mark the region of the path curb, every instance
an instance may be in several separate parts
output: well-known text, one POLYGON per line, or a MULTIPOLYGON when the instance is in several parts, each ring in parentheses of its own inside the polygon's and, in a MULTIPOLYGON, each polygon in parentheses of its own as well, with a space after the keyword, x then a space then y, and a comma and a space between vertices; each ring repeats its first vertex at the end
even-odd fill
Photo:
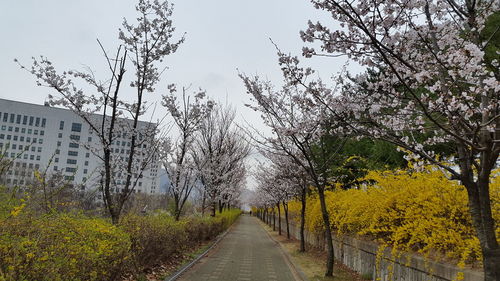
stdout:
POLYGON ((168 277, 165 278, 164 281, 174 281, 178 279, 183 273, 192 267, 200 260, 210 252, 226 235, 233 226, 240 218, 239 216, 238 218, 224 233, 220 234, 214 242, 206 250, 193 260, 191 261, 176 272, 168 277))
MULTIPOLYGON (((284 249, 283 248, 280 243, 276 240, 272 236, 269 231, 268 231, 263 227, 264 230, 273 242, 275 242, 278 246, 282 254, 285 258, 286 261, 290 267, 295 273, 302 281, 309 281, 309 280, 297 264, 293 262, 293 260, 288 252, 284 249)), ((266 224, 260 220, 257 218, 261 224, 266 224)))

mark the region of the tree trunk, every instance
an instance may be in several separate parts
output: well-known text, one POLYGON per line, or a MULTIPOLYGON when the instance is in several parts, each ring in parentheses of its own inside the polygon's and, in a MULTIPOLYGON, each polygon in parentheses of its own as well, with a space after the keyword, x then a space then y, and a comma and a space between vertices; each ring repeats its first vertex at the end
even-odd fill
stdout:
POLYGON ((110 213, 113 226, 114 225, 118 224, 119 222, 119 217, 120 217, 118 213, 110 210, 111 211, 110 213))
POLYGON ((284 202, 282 204, 284 209, 285 215, 286 226, 287 234, 287 239, 290 239, 290 230, 289 226, 288 209, 288 203, 284 202))
POLYGON ((273 214, 273 224, 272 222, 273 226, 273 231, 277 230, 276 229, 276 213, 274 209, 274 207, 272 212, 273 214))
POLYGON ((175 197, 174 198, 174 208, 175 206, 174 211, 175 209, 174 214, 174 216, 176 221, 179 221, 181 213, 179 201, 179 198, 175 197))
POLYGON ((280 236, 282 234, 281 223, 281 218, 280 205, 278 201, 277 205, 278 211, 278 230, 280 236))
POLYGON ((479 239, 483 257, 483 268, 485 277, 484 281, 496 281, 500 280, 500 249, 495 234, 494 221, 492 217, 489 192, 489 174, 486 178, 481 176, 477 183, 469 182, 464 183, 467 189, 468 193, 469 208, 478 239, 479 239))
POLYGON ((217 202, 214 200, 212 204, 212 208, 211 212, 212 210, 211 216, 214 217, 215 217, 216 213, 216 209, 217 205, 216 207, 217 202))
POLYGON ((329 219, 329 214, 327 209, 324 191, 324 187, 317 187, 321 206, 323 221, 325 228, 325 233, 327 245, 326 244, 327 250, 327 259, 325 276, 333 276, 334 256, 333 243, 329 219))
POLYGON ((305 225, 305 217, 306 205, 307 193, 307 189, 305 188, 302 189, 301 198, 301 212, 300 231, 300 252, 305 252, 305 237, 304 233, 305 225))

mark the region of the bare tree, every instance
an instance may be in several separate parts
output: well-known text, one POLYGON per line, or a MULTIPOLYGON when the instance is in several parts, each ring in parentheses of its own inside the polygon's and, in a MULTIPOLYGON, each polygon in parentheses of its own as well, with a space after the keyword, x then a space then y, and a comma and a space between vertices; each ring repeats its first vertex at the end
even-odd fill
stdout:
POLYGON ((114 56, 110 57, 98 40, 111 75, 103 81, 97 79, 92 71, 66 71, 62 73, 57 72, 51 61, 42 56, 38 59, 33 58, 33 65, 29 70, 36 78, 36 84, 54 89, 58 96, 49 96, 50 104, 67 108, 82 118, 99 140, 99 147, 88 147, 102 162, 99 184, 106 207, 114 224, 118 223, 123 206, 134 191, 145 170, 156 157, 156 147, 154 138, 157 128, 156 124, 138 121, 146 112, 145 94, 154 92, 163 70, 161 64, 167 55, 174 53, 185 38, 172 43, 172 39, 175 29, 171 22, 172 6, 166 1, 139 0, 136 9, 138 15, 136 25, 130 24, 125 18, 118 34, 121 42, 114 56), (129 63, 133 77, 129 85, 136 91, 135 100, 130 103, 123 100, 121 93, 124 86, 125 73, 128 68, 129 63), (113 154, 113 144, 119 139, 131 144, 125 156, 113 154), (79 80, 92 89, 92 95, 76 84, 73 80, 79 80), (117 183, 119 176, 125 177, 123 182, 117 183))

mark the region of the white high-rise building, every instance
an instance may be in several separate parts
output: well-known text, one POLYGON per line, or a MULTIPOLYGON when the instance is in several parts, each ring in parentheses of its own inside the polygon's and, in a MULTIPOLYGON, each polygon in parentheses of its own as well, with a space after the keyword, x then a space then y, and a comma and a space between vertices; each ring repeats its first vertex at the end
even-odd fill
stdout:
MULTIPOLYGON (((15 159, 11 168, 2 178, 0 183, 9 186, 23 186, 29 184, 33 179, 34 170, 43 170, 48 169, 48 172, 61 171, 67 180, 79 184, 83 184, 81 188, 86 189, 94 189, 98 187, 100 166, 103 162, 85 147, 82 143, 92 144, 97 147, 99 142, 95 134, 85 121, 70 110, 3 99, 0 99, 0 151, 4 152, 6 159, 15 159)), ((159 164, 157 158, 151 162, 138 180, 135 192, 152 194, 160 192, 159 185, 159 164)), ((130 139, 118 137, 113 143, 113 157, 126 157, 130 149, 130 139)), ((125 174, 118 171, 115 180, 118 191, 125 181, 125 174)), ((138 151, 150 149, 144 144, 138 151)), ((139 127, 150 124, 146 122, 140 122, 139 127)))

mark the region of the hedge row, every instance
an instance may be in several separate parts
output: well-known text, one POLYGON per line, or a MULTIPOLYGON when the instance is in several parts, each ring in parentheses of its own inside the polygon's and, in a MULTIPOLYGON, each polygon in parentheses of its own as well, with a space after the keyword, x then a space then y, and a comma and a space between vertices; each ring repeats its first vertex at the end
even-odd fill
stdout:
POLYGON ((39 217, 33 217, 28 214, 18 214, 14 207, 9 215, 0 220, 0 281, 12 281, 35 280, 40 281, 77 280, 116 280, 124 271, 136 272, 168 260, 188 249, 202 242, 213 238, 233 223, 241 212, 237 210, 227 211, 213 218, 205 218, 197 217, 176 221, 170 216, 163 214, 144 216, 129 215, 125 217, 119 226, 114 226, 106 219, 70 214, 56 214, 39 217))
MULTIPOLYGON (((438 259, 444 258, 454 260, 460 265, 480 263, 482 259, 480 247, 469 213, 466 189, 455 181, 448 180, 441 171, 430 169, 422 172, 393 171, 371 171, 365 179, 373 183, 361 189, 343 190, 337 189, 326 193, 326 199, 333 231, 339 235, 346 234, 357 235, 376 240, 383 244, 405 251, 416 251, 426 255, 431 255, 438 259)), ((310 232, 321 232, 324 228, 321 216, 321 209, 319 201, 316 196, 310 196, 307 203, 306 226, 310 232)), ((496 234, 500 238, 500 178, 498 170, 491 179, 490 192, 492 203, 493 216, 497 223, 496 234)), ((298 220, 300 212, 300 202, 290 202, 290 211, 293 217, 298 220)))

